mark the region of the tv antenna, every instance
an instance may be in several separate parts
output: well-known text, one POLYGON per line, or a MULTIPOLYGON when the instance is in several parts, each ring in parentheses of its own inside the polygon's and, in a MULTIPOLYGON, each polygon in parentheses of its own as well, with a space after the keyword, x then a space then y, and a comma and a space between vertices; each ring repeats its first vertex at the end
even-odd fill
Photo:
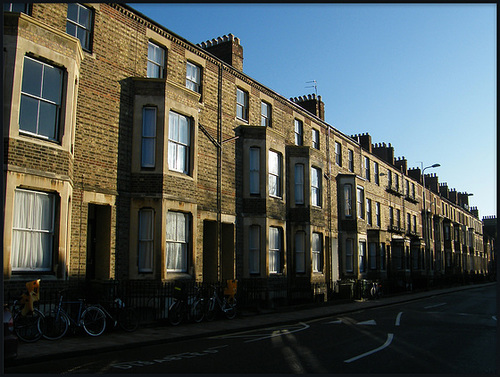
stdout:
POLYGON ((309 81, 305 83, 312 83, 314 84, 310 86, 306 86, 306 88, 313 88, 315 89, 315 93, 317 97, 317 81, 315 80, 311 80, 313 81, 309 81))

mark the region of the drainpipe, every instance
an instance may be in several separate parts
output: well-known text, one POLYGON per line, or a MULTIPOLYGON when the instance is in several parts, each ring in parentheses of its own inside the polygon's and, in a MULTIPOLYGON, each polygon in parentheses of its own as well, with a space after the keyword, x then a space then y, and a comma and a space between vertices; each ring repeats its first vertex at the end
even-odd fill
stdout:
POLYGON ((217 246, 218 268, 218 282, 222 282, 222 266, 221 243, 222 232, 221 225, 222 205, 221 201, 222 197, 221 192, 221 184, 222 162, 222 80, 223 68, 222 64, 219 64, 218 85, 218 104, 217 127, 217 141, 218 145, 217 152, 217 246))

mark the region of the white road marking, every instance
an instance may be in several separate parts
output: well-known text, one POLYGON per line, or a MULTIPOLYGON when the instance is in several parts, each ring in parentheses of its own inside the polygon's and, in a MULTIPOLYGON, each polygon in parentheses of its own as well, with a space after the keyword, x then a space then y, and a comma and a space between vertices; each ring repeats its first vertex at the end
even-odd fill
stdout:
POLYGON ((493 320, 497 321, 497 316, 495 315, 491 317, 493 318, 491 319, 495 319, 493 320))
POLYGON ((335 321, 327 322, 327 324, 341 324, 342 322, 342 320, 333 320, 335 321))
POLYGON ((274 332, 270 335, 264 336, 256 339, 252 339, 245 341, 245 343, 263 340, 265 339, 272 338, 278 336, 288 335, 292 333, 305 330, 311 327, 307 324, 300 322, 300 324, 304 326, 291 331, 287 330, 282 330, 279 332, 274 332))
POLYGON ((403 313, 404 312, 399 312, 397 316, 395 326, 400 326, 401 317, 403 313))
POLYGON ((446 303, 438 303, 440 304, 436 304, 424 307, 424 309, 426 309, 438 307, 443 306, 448 304, 446 303))
POLYGON ((358 321, 357 325, 376 325, 376 321, 374 320, 367 320, 369 321, 359 322, 358 321))
POLYGON ((388 347, 391 343, 393 339, 394 335, 391 333, 389 333, 386 342, 381 346, 375 349, 362 354, 346 360, 343 361, 346 363, 350 363, 377 352, 382 350, 388 347))

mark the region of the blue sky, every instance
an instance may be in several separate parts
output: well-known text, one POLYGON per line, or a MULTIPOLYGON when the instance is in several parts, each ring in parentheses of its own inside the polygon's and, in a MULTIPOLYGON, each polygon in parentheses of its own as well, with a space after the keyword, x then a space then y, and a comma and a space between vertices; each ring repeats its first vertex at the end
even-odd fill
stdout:
POLYGON ((496 4, 207 4, 130 4, 140 12, 194 44, 231 33, 240 39, 244 56, 244 72, 257 81, 287 98, 315 93, 309 81, 316 80, 318 93, 325 103, 325 118, 328 123, 347 135, 369 132, 373 143, 391 143, 397 157, 406 157, 410 168, 440 163, 441 167, 425 171, 438 174, 440 183, 447 183, 450 189, 475 194, 469 198, 469 205, 478 207, 480 217, 497 214, 497 156, 497 98, 496 4))

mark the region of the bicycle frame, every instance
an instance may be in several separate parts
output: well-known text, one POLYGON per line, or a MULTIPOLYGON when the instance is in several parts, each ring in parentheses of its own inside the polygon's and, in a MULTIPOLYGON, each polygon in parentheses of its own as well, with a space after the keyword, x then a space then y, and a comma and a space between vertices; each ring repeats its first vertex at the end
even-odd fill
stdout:
POLYGON ((63 295, 61 295, 59 301, 58 307, 57 307, 55 316, 56 320, 59 320, 59 317, 61 313, 65 314, 70 321, 69 325, 76 325, 77 327, 81 327, 81 317, 83 312, 85 308, 85 300, 81 299, 77 301, 63 301, 63 295), (63 308, 63 304, 79 304, 78 309, 78 314, 76 318, 76 320, 63 308))

